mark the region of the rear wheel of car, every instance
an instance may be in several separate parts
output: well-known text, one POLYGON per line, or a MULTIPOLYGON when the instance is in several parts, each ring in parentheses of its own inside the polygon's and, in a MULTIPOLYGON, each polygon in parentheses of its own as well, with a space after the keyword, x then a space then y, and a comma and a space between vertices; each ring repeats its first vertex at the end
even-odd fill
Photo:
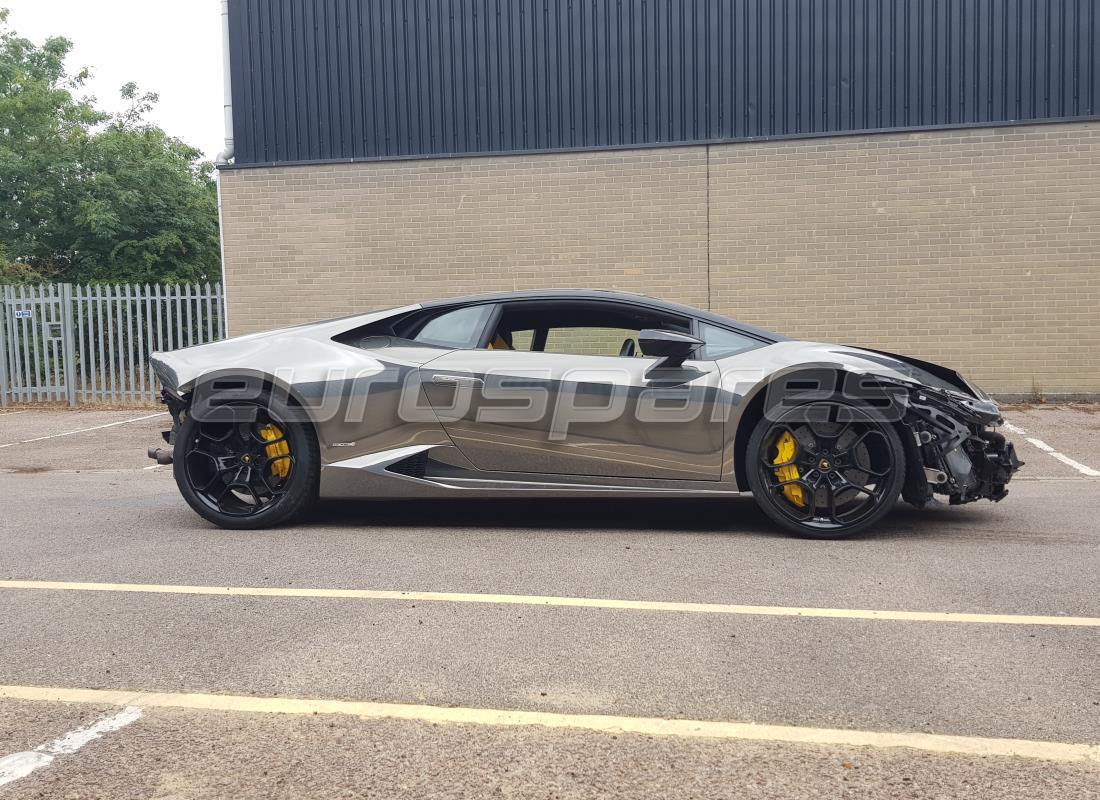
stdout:
POLYGON ((803 537, 822 539, 845 538, 859 533, 879 522, 895 506, 905 480, 905 460, 902 444, 894 427, 872 408, 839 400, 824 400, 796 405, 777 415, 766 416, 755 426, 747 448, 747 477, 755 499, 764 513, 785 529, 803 537))
POLYGON ((214 419, 202 421, 188 415, 177 430, 174 448, 174 476, 183 497, 200 516, 221 527, 232 529, 253 529, 271 527, 287 522, 304 511, 316 498, 320 466, 319 448, 312 426, 301 414, 266 395, 253 401, 235 401, 229 405, 234 419, 227 421, 224 409, 214 419))

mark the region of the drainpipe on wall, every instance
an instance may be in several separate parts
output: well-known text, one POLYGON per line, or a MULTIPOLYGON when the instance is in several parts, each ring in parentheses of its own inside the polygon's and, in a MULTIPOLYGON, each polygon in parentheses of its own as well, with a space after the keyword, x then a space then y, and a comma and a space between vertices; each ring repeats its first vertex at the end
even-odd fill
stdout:
MULTIPOLYGON (((234 147, 230 53, 229 40, 229 0, 221 0, 222 45, 223 49, 223 90, 224 148, 216 157, 216 165, 220 166, 227 165, 234 156, 234 147)), ((216 169, 216 177, 220 254, 222 278, 222 307, 221 312, 224 316, 226 336, 232 336, 228 311, 229 303, 225 248, 225 231, 222 198, 221 171, 216 169)))
POLYGON ((223 51, 223 108, 225 137, 224 148, 216 157, 216 164, 221 165, 228 164, 234 155, 234 145, 231 78, 229 36, 229 0, 221 0, 222 43, 223 51))

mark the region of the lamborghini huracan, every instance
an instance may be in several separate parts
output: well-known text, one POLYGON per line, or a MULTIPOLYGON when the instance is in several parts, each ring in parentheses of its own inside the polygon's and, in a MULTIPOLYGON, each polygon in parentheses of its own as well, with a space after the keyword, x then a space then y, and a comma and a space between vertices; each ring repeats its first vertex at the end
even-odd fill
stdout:
POLYGON ((796 340, 702 310, 618 291, 560 290, 492 294, 430 302, 272 331, 155 355, 152 360, 173 423, 164 447, 150 448, 150 456, 172 467, 182 497, 202 517, 225 528, 260 528, 288 522, 319 498, 570 497, 723 497, 750 493, 766 515, 789 532, 816 539, 852 536, 877 524, 900 499, 921 507, 938 495, 953 504, 1002 499, 1020 461, 997 427, 1003 423, 997 404, 960 374, 943 366, 875 350, 796 340))

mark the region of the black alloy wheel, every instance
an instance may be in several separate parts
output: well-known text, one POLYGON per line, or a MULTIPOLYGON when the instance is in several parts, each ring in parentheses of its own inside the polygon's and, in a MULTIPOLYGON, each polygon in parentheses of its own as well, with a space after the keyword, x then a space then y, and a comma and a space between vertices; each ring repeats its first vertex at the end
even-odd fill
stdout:
POLYGON ((310 425, 275 407, 268 397, 255 402, 234 404, 234 421, 221 419, 201 421, 188 416, 177 431, 174 453, 174 474, 181 493, 195 511, 208 520, 224 528, 264 528, 284 522, 301 512, 316 496, 319 456, 317 442, 310 425))
POLYGON ((761 509, 782 527, 804 537, 827 539, 849 537, 869 528, 889 512, 897 502, 905 477, 904 450, 895 428, 874 409, 840 400, 827 400, 794 406, 773 419, 766 417, 758 423, 748 443, 748 469, 750 486, 761 509))

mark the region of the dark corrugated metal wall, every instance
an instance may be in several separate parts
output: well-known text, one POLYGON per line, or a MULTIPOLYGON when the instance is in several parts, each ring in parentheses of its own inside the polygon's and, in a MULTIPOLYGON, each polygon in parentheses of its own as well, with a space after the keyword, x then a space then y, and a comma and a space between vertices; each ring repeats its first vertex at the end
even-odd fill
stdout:
POLYGON ((236 164, 606 147, 1031 120, 1091 117, 1100 113, 1100 0, 230 0, 236 164))

